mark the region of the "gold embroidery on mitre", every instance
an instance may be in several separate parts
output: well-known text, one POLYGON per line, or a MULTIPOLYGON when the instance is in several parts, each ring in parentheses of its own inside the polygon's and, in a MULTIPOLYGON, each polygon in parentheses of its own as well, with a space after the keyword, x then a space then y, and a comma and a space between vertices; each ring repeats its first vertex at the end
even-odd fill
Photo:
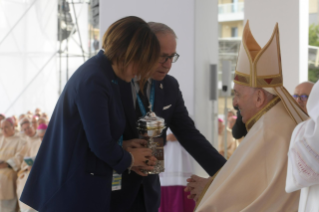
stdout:
POLYGON ((241 85, 249 86, 250 84, 250 76, 239 72, 237 71, 235 71, 234 82, 238 84, 243 84, 241 85))
POLYGON ((277 96, 269 102, 263 109, 256 114, 255 114, 250 120, 249 119, 245 125, 248 132, 258 120, 267 112, 279 102, 282 100, 277 96))
POLYGON ((257 77, 257 87, 273 87, 282 86, 283 81, 282 80, 282 76, 278 76, 277 74, 277 77, 268 76, 262 77, 257 77))

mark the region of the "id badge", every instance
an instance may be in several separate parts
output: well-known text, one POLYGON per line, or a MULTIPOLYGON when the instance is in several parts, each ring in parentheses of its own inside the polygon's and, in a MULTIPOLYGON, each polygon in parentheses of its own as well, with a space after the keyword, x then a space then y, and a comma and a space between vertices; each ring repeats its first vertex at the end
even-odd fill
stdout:
POLYGON ((117 173, 115 172, 117 171, 113 171, 112 187, 112 191, 119 190, 121 190, 121 185, 122 175, 117 173))

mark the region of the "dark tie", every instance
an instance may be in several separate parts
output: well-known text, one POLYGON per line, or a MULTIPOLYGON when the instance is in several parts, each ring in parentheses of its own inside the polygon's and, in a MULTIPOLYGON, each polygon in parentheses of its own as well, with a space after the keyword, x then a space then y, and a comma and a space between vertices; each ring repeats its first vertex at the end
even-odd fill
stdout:
MULTIPOLYGON (((138 93, 138 94, 142 102, 146 112, 150 111, 149 110, 149 101, 147 97, 147 90, 148 82, 146 82, 144 86, 144 96, 141 91, 140 89, 138 93)), ((138 119, 143 116, 142 112, 141 112, 138 100, 138 98, 136 98, 136 115, 137 119, 138 119)))

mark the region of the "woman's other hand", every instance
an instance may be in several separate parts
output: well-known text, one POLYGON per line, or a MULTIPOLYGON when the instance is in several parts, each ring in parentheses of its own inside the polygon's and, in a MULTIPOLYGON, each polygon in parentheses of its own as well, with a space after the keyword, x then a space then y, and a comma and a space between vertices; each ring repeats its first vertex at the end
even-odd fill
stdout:
POLYGON ((152 164, 157 160, 152 154, 152 150, 147 148, 131 148, 129 152, 131 153, 134 159, 132 167, 133 166, 148 166, 152 164))

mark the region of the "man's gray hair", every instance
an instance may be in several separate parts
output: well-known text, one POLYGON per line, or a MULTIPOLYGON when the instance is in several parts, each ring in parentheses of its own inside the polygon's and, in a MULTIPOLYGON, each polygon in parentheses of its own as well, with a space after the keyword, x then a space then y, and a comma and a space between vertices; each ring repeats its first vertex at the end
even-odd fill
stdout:
POLYGON ((175 39, 177 39, 177 37, 174 31, 168 26, 162 23, 152 22, 148 22, 148 24, 151 29, 155 34, 159 33, 163 33, 164 34, 169 33, 173 35, 174 35, 175 39))

